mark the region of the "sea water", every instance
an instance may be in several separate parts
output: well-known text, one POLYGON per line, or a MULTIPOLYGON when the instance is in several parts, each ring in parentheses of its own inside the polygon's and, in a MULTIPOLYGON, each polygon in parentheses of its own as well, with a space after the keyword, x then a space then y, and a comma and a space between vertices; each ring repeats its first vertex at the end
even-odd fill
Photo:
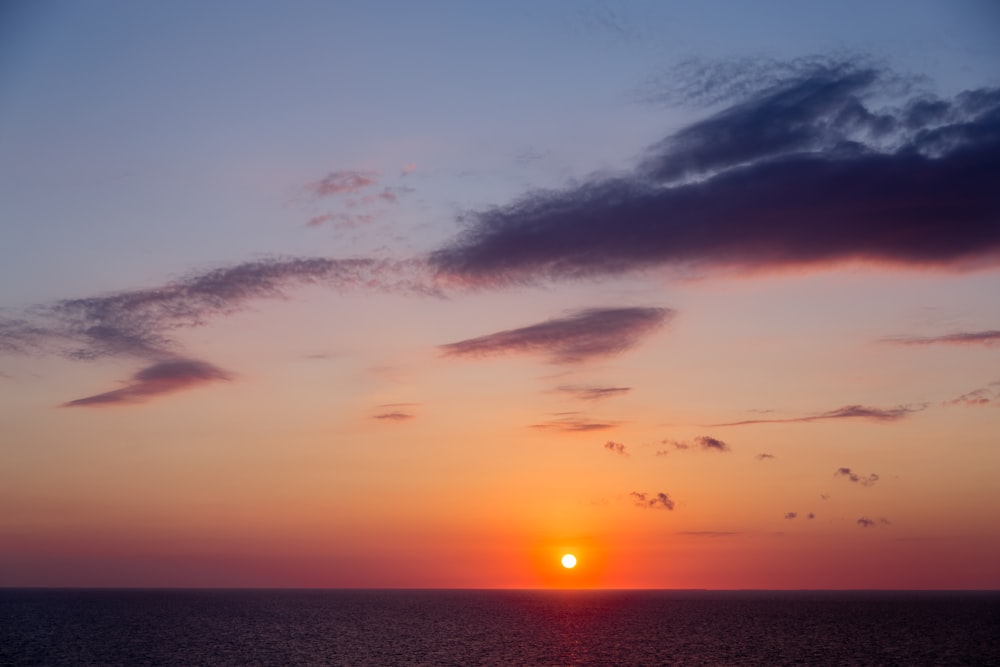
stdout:
POLYGON ((1000 593, 838 592, 330 590, 7 590, 0 590, 0 665, 186 666, 417 665, 1000 665, 1000 593))

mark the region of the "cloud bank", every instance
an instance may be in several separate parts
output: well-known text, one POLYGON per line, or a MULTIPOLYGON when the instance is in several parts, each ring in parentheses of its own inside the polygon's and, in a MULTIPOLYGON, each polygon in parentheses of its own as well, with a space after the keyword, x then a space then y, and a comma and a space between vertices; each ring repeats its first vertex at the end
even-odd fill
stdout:
POLYGON ((620 176, 599 178, 562 190, 532 192, 516 201, 466 215, 467 227, 449 244, 432 253, 430 261, 442 277, 463 284, 492 285, 604 275, 657 266, 752 269, 823 264, 857 260, 898 266, 954 268, 1000 264, 1000 205, 995 176, 1000 170, 1000 89, 975 89, 946 100, 915 91, 889 72, 864 63, 815 59, 785 69, 778 78, 748 77, 763 84, 724 109, 655 143, 635 170, 620 176), (884 101, 888 90, 902 94, 891 106, 884 101))

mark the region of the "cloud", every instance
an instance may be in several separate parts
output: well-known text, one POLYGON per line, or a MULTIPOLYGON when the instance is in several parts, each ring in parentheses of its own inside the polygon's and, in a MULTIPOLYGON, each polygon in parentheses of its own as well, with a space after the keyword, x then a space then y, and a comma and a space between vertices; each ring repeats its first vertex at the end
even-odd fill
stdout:
POLYGON ((859 527, 866 528, 872 527, 878 524, 885 525, 891 525, 891 521, 884 517, 880 517, 877 521, 866 517, 860 517, 856 522, 859 527))
POLYGON ((608 440, 604 445, 604 448, 617 454, 624 456, 628 456, 626 451, 626 447, 624 444, 608 440))
POLYGON ((256 260, 193 274, 157 287, 120 292, 102 296, 69 299, 31 309, 24 320, 0 320, 0 351, 22 353, 55 349, 74 359, 93 359, 110 356, 129 356, 150 359, 168 359, 178 356, 172 333, 178 329, 199 326, 214 317, 233 314, 245 310, 255 300, 286 298, 289 289, 309 285, 320 285, 335 289, 363 289, 390 292, 433 294, 436 290, 425 278, 418 263, 367 258, 343 259, 293 257, 256 260))
POLYGON ((415 418, 415 415, 406 412, 398 411, 393 411, 391 412, 381 413, 374 416, 374 419, 388 421, 407 421, 415 418))
POLYGON ((695 442, 700 445, 703 450, 723 452, 730 451, 729 447, 725 442, 709 436, 699 436, 695 438, 695 442))
POLYGON ((886 409, 875 408, 858 405, 849 405, 827 412, 795 418, 771 419, 757 419, 715 424, 710 425, 716 427, 779 423, 802 423, 825 420, 840 419, 863 419, 882 422, 897 421, 913 413, 924 409, 926 405, 914 406, 898 406, 894 408, 886 409))
POLYGON ((561 190, 530 192, 516 201, 465 215, 466 228, 451 242, 430 255, 430 262, 444 279, 475 285, 496 285, 613 274, 651 267, 755 269, 862 261, 898 266, 952 268, 997 264, 1000 259, 1000 219, 996 211, 995 175, 1000 168, 1000 89, 976 89, 943 100, 896 85, 903 97, 890 106, 875 106, 900 78, 865 63, 818 60, 793 68, 715 114, 655 143, 634 171, 613 177, 601 177, 561 190))
MULTIPOLYGON (((710 451, 725 452, 730 451, 730 447, 725 442, 710 436, 696 436, 693 441, 701 450, 710 451)), ((687 442, 664 439, 660 443, 671 447, 675 450, 690 450, 693 445, 687 442)), ((671 450, 660 450, 655 453, 658 456, 668 455, 671 450)))
POLYGON ((767 453, 760 453, 755 456, 755 460, 761 461, 772 460, 776 458, 774 455, 767 453))
POLYGON ((61 407, 97 407, 141 403, 159 396, 178 392, 216 381, 228 381, 232 378, 228 373, 209 363, 191 359, 171 359, 154 364, 139 371, 133 375, 131 382, 119 389, 67 402, 61 407))
POLYGON ((600 400, 616 396, 622 395, 631 391, 631 387, 611 387, 589 386, 575 386, 565 385, 557 388, 556 391, 568 394, 575 398, 580 400, 591 401, 600 400))
POLYGON ((815 514, 813 512, 809 512, 807 515, 807 519, 810 520, 814 519, 815 518, 815 514))
POLYGON ((595 422, 576 416, 575 417, 571 412, 569 416, 562 417, 545 422, 532 425, 532 428, 543 429, 548 429, 566 432, 586 432, 612 429, 616 427, 618 423, 604 422, 595 422))
POLYGON ((986 330, 974 332, 961 332, 939 336, 927 337, 898 336, 883 338, 882 341, 901 345, 927 345, 940 344, 963 345, 981 345, 990 347, 1000 343, 1000 330, 986 330))
POLYGON ((329 223, 337 229, 350 229, 365 225, 371 224, 375 219, 375 215, 367 214, 331 213, 310 217, 305 226, 312 227, 319 227, 325 224, 329 223))
POLYGON ((597 308, 577 311, 571 315, 516 329, 503 331, 440 346, 445 356, 483 356, 516 353, 540 353, 548 356, 552 363, 577 363, 597 357, 621 353, 637 345, 640 339, 665 323, 674 316, 674 311, 664 308, 597 308))
POLYGON ((729 537, 741 534, 740 533, 731 531, 679 531, 675 534, 689 536, 712 537, 729 537))
POLYGON ((968 392, 956 398, 944 402, 944 405, 953 405, 982 406, 991 404, 1000 399, 1000 380, 989 384, 985 387, 968 392))
POLYGON ((324 197, 356 192, 378 183, 378 173, 371 171, 338 170, 329 173, 323 178, 305 185, 305 190, 316 197, 324 197))
POLYGON ((787 512, 783 517, 787 520, 797 519, 797 513, 795 512, 787 512))
POLYGON ((860 484, 863 486, 873 486, 879 479, 879 475, 872 473, 866 477, 860 475, 854 472, 850 468, 844 467, 840 467, 834 474, 834 476, 846 477, 851 482, 860 484))
POLYGON ((660 492, 653 494, 649 494, 642 492, 631 492, 630 495, 635 505, 646 508, 673 510, 675 505, 674 501, 666 493, 660 492))

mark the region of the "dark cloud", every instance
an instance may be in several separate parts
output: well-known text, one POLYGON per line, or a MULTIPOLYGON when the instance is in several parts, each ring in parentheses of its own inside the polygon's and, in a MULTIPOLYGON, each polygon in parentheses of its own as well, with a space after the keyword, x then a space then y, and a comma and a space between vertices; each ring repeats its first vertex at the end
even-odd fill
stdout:
POLYGON ((630 307, 626 308, 597 308, 578 311, 566 317, 554 319, 526 327, 504 331, 440 346, 446 356, 483 356, 514 353, 539 353, 547 355, 553 363, 577 363, 596 357, 621 353, 635 346, 640 338, 666 323, 675 314, 671 309, 630 307))
POLYGON ((151 359, 169 359, 177 355, 172 332, 178 329, 202 325, 212 318, 245 310, 254 300, 285 298, 289 289, 309 285, 320 285, 336 289, 360 289, 431 294, 435 290, 421 278, 419 266, 414 263, 374 259, 277 258, 257 260, 194 274, 158 287, 114 293, 109 295, 64 300, 51 305, 35 307, 23 320, 0 321, 0 352, 30 352, 36 349, 59 350, 71 358, 92 359, 109 356, 130 356, 151 359))
POLYGON ((880 517, 877 521, 866 517, 860 517, 856 522, 859 527, 866 528, 872 527, 878 524, 885 525, 891 525, 891 521, 884 517, 880 517))
POLYGON ((723 452, 730 451, 729 446, 724 442, 718 439, 708 436, 699 436, 695 438, 695 442, 704 450, 723 452))
POLYGON ((622 395, 631 391, 631 387, 611 387, 589 386, 571 386, 565 385, 557 388, 557 391, 568 394, 577 399, 589 401, 600 400, 616 396, 622 395))
POLYGON ((381 413, 374 416, 374 419, 378 420, 393 421, 407 421, 415 418, 415 416, 411 413, 399 411, 393 411, 391 412, 381 413))
POLYGON ((783 517, 787 520, 796 519, 797 517, 797 513, 795 512, 787 512, 783 517))
POLYGON ((627 456, 626 448, 624 444, 612 441, 608 441, 604 444, 604 448, 615 453, 620 455, 627 456))
POLYGON ((321 179, 310 183, 305 186, 306 191, 317 197, 323 197, 356 192, 374 185, 378 183, 378 173, 370 171, 339 170, 331 172, 321 179))
POLYGON ((885 422, 899 420, 914 412, 922 410, 927 406, 898 406, 894 408, 886 409, 875 408, 858 405, 850 405, 826 412, 802 417, 777 419, 757 419, 715 424, 711 425, 715 427, 778 423, 800 423, 836 419, 864 419, 885 422))
POLYGON ((901 345, 927 345, 940 344, 963 345, 977 345, 992 346, 1000 343, 1000 330, 987 330, 974 332, 962 332, 938 336, 928 337, 898 336, 883 338, 882 341, 901 345))
POLYGON ((762 461, 771 460, 777 457, 773 455, 768 453, 760 453, 755 456, 755 460, 762 461))
POLYGON ((231 375, 209 363, 191 359, 171 359, 154 364, 137 372, 129 383, 119 389, 67 402, 61 407, 96 407, 140 403, 159 396, 178 392, 212 382, 231 380, 231 375))
POLYGON ((666 493, 660 492, 653 494, 649 494, 641 492, 631 492, 630 496, 635 504, 641 507, 659 509, 673 510, 675 505, 674 501, 666 493))
POLYGON ((873 472, 867 476, 860 475, 852 471, 851 468, 841 467, 833 475, 847 478, 850 482, 857 483, 863 486, 872 486, 879 480, 879 476, 873 472))
POLYGON ((807 519, 810 520, 814 519, 815 518, 815 514, 813 512, 809 512, 807 515, 807 519))
POLYGON ((612 429, 618 425, 615 423, 590 421, 582 417, 573 415, 561 417, 545 422, 533 424, 531 428, 544 429, 548 429, 566 432, 586 432, 612 429))
POLYGON ((624 176, 600 178, 564 190, 533 192, 514 202, 466 215, 467 227, 454 241, 431 255, 430 262, 444 278, 468 284, 485 285, 611 274, 653 266, 757 268, 814 265, 856 260, 901 266, 954 268, 997 264, 1000 257, 1000 207, 995 176, 1000 170, 1000 89, 973 89, 948 100, 909 92, 893 106, 875 106, 899 78, 864 63, 824 61, 795 68, 706 119, 689 126, 653 145, 639 167, 624 176))

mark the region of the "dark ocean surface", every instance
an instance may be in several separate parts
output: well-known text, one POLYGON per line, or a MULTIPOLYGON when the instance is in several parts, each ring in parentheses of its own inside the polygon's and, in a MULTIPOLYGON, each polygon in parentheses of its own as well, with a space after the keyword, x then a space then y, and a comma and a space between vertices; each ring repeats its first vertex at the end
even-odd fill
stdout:
POLYGON ((14 590, 0 590, 0 665, 156 665, 160 666, 431 665, 1000 665, 1000 593, 834 592, 328 590, 14 590))

